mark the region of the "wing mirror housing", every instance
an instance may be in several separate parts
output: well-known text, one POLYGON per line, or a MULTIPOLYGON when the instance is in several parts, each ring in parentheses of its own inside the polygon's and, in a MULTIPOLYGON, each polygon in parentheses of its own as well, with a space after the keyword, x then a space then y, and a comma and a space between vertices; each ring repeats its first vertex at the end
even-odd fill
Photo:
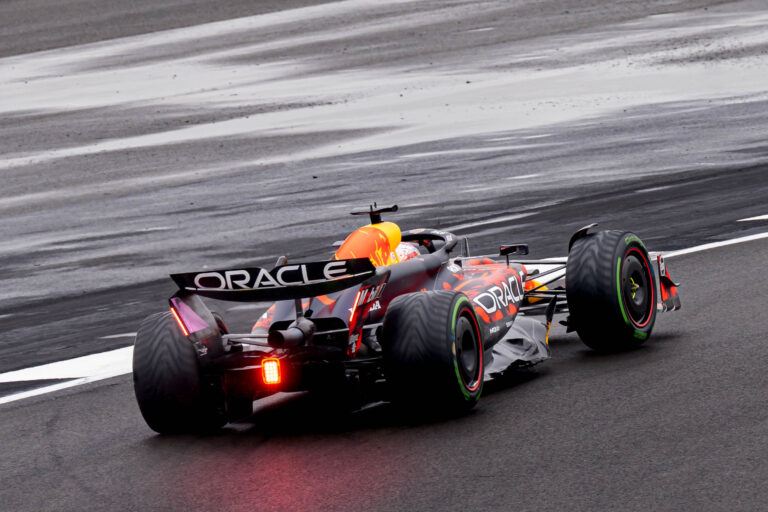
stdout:
POLYGON ((529 254, 528 244, 509 244, 500 246, 499 251, 500 255, 506 257, 506 263, 509 267, 509 259, 510 255, 517 256, 523 256, 529 254))
POLYGON ((501 256, 520 255, 528 255, 529 253, 528 244, 510 244, 508 245, 502 245, 499 250, 501 256))

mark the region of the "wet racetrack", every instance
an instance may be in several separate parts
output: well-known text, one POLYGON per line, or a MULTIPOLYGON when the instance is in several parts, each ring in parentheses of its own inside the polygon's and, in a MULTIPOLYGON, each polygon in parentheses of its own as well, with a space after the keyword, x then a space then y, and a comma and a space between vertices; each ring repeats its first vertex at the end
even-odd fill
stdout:
MULTIPOLYGON (((493 252, 501 242, 528 242, 534 256, 564 255, 570 233, 590 222, 637 232, 653 250, 674 250, 768 232, 768 208, 768 8, 760 1, 532 2, 230 2, 218 8, 191 0, 120 2, 40 1, 0 3, 0 164, 4 193, 0 199, 0 373, 128 346, 141 318, 162 308, 173 289, 167 273, 243 263, 270 265, 282 253, 294 260, 322 258, 358 224, 347 212, 374 201, 400 204, 396 220, 403 228, 438 227, 469 236, 473 252, 493 252)), ((553 360, 489 389, 475 412, 458 419, 411 420, 383 406, 338 416, 300 396, 260 406, 253 418, 209 437, 157 437, 142 423, 128 374, 1 405, 0 500, 8 510, 689 510, 759 510, 766 500, 765 440, 768 436, 767 324, 764 319, 768 240, 756 240, 669 258, 674 279, 682 281, 683 311, 660 316, 651 342, 631 353, 601 356, 589 352, 573 334, 553 333, 553 360)), ((0 382, 3 397, 54 381, 0 382)), ((258 309, 223 311, 235 324, 248 325, 258 309)))

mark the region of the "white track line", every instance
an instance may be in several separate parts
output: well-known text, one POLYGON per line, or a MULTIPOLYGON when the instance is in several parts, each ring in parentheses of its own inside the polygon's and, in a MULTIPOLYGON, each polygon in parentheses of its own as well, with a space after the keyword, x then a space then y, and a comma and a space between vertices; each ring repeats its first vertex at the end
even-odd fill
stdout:
POLYGON ((100 337, 97 339, 112 339, 128 337, 134 337, 136 336, 136 332, 130 332, 126 333, 123 333, 105 336, 100 337))
POLYGON ((73 379, 85 377, 97 377, 104 375, 113 376, 115 371, 122 371, 128 374, 131 370, 131 362, 133 347, 129 346, 119 349, 56 362, 34 367, 4 373, 0 375, 0 383, 54 379, 73 379))
POLYGON ((521 214, 516 214, 491 218, 478 221, 465 223, 457 225, 449 226, 444 230, 451 231, 456 231, 472 227, 485 226, 483 225, 494 224, 514 220, 515 220, 533 215, 531 213, 525 213, 521 214))
POLYGON ((55 384, 2 397, 0 397, 0 404, 3 404, 53 392, 72 387, 74 387, 115 376, 123 375, 130 372, 121 372, 114 375, 95 377, 89 377, 81 378, 70 381, 55 384))
POLYGON ((31 382, 50 379, 73 379, 73 380, 54 384, 35 389, 0 397, 0 404, 7 403, 26 398, 81 385, 96 381, 127 374, 132 372, 132 365, 133 345, 119 349, 48 364, 0 374, 0 383, 27 381, 31 382))
POLYGON ((734 239, 727 240, 718 242, 714 242, 693 247, 674 251, 664 252, 662 253, 665 258, 675 257, 679 256, 703 251, 730 245, 732 245, 761 239, 768 238, 768 232, 764 233, 759 233, 734 239))
MULTIPOLYGON (((72 380, 0 397, 0 405, 19 400, 122 375, 132 373, 132 362, 133 346, 48 364, 0 374, 0 383, 54 379, 74 379, 72 380)), ((675 257, 741 243, 768 238, 768 232, 723 241, 710 243, 675 251, 662 252, 665 258, 675 257)), ((125 336, 126 334, 110 336, 112 337, 125 336)))
POLYGON ((740 222, 757 221, 764 220, 768 220, 768 214, 764 215, 747 218, 737 220, 740 222))

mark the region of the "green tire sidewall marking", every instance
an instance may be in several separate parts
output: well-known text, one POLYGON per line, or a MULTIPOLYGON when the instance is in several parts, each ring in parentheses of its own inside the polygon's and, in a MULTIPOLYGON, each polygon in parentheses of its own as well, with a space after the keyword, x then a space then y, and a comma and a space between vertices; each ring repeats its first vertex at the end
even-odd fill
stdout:
POLYGON ((620 256, 617 261, 616 278, 616 285, 617 289, 618 301, 623 318, 626 324, 631 325, 626 314, 623 303, 623 299, 621 291, 621 284, 620 275, 622 259, 620 256))
POLYGON ((456 346, 456 339, 455 330, 458 310, 464 302, 469 303, 469 299, 465 296, 461 296, 455 303, 452 313, 452 319, 450 336, 451 340, 451 348, 453 360, 454 371, 461 391, 466 401, 472 400, 471 396, 467 390, 461 377, 457 359, 456 346))
POLYGON ((645 249, 645 245, 644 244, 640 238, 634 235, 632 235, 624 238, 625 244, 629 245, 633 242, 635 242, 645 249))
POLYGON ((465 302, 469 303, 469 299, 465 296, 461 296, 456 302, 453 309, 452 314, 451 335, 455 340, 456 314, 461 304, 465 302))

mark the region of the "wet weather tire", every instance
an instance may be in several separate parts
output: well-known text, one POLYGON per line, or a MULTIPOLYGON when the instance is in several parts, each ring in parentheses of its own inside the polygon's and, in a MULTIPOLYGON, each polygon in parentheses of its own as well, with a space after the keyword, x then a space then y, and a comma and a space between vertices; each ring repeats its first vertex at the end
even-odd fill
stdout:
POLYGON ((196 352, 191 342, 182 335, 169 311, 148 316, 138 328, 133 355, 133 376, 135 393, 141 413, 149 427, 159 433, 181 433, 210 431, 221 426, 226 422, 223 401, 216 389, 202 378, 196 352))
POLYGON ((649 337, 655 321, 656 311, 655 285, 649 256, 642 241, 633 233, 613 230, 589 234, 575 241, 568 258, 566 273, 566 292, 569 311, 569 326, 575 329, 584 343, 595 350, 606 352, 625 350, 639 346, 649 337))
POLYGON ((382 345, 386 372, 395 401, 405 405, 451 413, 466 411, 476 404, 482 392, 484 371, 482 341, 477 321, 469 300, 464 294, 452 291, 435 291, 408 294, 398 297, 389 304, 384 320, 382 345))

